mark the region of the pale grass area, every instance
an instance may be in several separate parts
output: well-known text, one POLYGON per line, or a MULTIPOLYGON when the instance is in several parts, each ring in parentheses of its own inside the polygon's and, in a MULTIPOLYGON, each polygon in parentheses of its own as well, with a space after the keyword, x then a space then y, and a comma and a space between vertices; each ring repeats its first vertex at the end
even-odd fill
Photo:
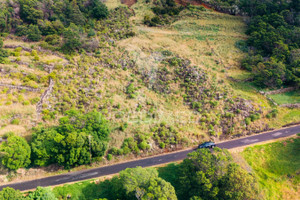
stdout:
POLYGON ((26 131, 25 127, 20 125, 8 125, 3 128, 0 128, 0 137, 7 133, 12 132, 16 135, 23 136, 26 131))
POLYGON ((29 105, 25 106, 17 104, 16 105, 12 105, 0 106, 0 110, 1 116, 10 115, 22 114, 25 115, 31 115, 35 113, 35 106, 33 105, 29 105))
POLYGON ((113 9, 121 5, 122 5, 120 0, 107 0, 105 2, 104 0, 104 4, 109 8, 107 9, 113 9))
POLYGON ((26 131, 32 127, 32 120, 36 119, 36 109, 34 105, 29 105, 25 106, 20 104, 14 104, 10 105, 4 105, 0 106, 0 136, 1 136, 8 132, 13 132, 18 135, 25 136, 30 134, 26 131), (10 123, 13 118, 16 118, 20 120, 18 125, 14 125, 10 124, 10 123))
POLYGON ((39 44, 36 42, 26 42, 26 43, 20 40, 12 39, 7 39, 4 41, 4 45, 13 45, 20 46, 18 45, 23 46, 29 48, 31 48, 31 46, 35 46, 39 44))
POLYGON ((299 122, 300 120, 300 109, 293 109, 285 108, 281 108, 277 110, 279 111, 279 112, 276 118, 272 119, 269 124, 270 124, 271 127, 277 127, 283 124, 286 124, 295 122, 299 122))
POLYGON ((152 10, 150 5, 147 5, 145 0, 138 0, 136 4, 135 4, 130 8, 133 8, 135 12, 135 16, 134 16, 130 19, 135 23, 139 24, 143 23, 144 16, 147 15, 151 17, 155 16, 152 10))

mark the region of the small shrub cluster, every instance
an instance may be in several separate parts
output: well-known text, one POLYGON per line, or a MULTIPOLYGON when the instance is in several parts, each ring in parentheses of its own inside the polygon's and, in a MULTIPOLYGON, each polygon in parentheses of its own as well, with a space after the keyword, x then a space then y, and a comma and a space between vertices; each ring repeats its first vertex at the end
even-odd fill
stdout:
POLYGON ((179 133, 175 128, 171 126, 168 126, 164 123, 162 123, 152 128, 151 129, 152 137, 158 146, 163 149, 165 148, 169 148, 174 145, 181 144, 181 138, 179 133))
POLYGON ((113 147, 107 152, 112 155, 126 155, 132 153, 136 154, 140 154, 141 151, 145 151, 150 149, 150 145, 148 144, 149 136, 147 136, 144 134, 140 133, 136 133, 134 137, 131 137, 124 139, 123 143, 120 149, 113 147))

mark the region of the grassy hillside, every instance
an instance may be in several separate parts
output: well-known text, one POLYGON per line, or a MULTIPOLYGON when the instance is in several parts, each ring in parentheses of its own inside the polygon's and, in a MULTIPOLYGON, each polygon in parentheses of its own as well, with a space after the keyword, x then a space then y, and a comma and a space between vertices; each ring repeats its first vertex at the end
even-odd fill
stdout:
POLYGON ((102 112, 109 121, 112 130, 106 155, 110 154, 103 162, 111 162, 123 159, 131 152, 136 155, 143 154, 148 155, 190 146, 206 140, 220 140, 262 131, 270 127, 276 128, 288 123, 300 121, 300 109, 289 109, 274 106, 250 84, 243 82, 252 75, 240 69, 240 63, 245 54, 242 50, 243 43, 247 37, 245 33, 247 18, 220 13, 209 9, 185 9, 167 25, 159 27, 147 27, 142 23, 145 15, 154 15, 149 6, 143 0, 136 3, 129 9, 121 8, 114 10, 121 2, 113 0, 106 2, 110 10, 109 18, 97 22, 97 32, 86 42, 90 45, 98 41, 97 49, 93 51, 81 51, 71 55, 66 55, 54 49, 50 50, 45 41, 37 42, 26 42, 20 37, 9 35, 4 39, 4 49, 9 50, 9 56, 4 64, 0 64, 0 120, 0 137, 10 132, 26 137, 30 141, 33 127, 57 125, 59 119, 68 109, 76 109, 85 112, 96 110, 102 112), (129 146, 130 152, 122 153, 129 146))
POLYGON ((299 150, 300 142, 300 137, 298 137, 268 144, 251 147, 246 148, 242 153, 243 156, 254 171, 257 174, 261 188, 265 196, 265 199, 298 199, 300 192, 299 183, 300 185, 300 148, 299 150))

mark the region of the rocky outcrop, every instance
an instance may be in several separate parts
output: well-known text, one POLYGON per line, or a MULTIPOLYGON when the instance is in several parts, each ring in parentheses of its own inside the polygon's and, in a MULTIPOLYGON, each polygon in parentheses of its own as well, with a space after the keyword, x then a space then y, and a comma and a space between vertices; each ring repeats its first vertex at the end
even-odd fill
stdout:
POLYGON ((43 105, 45 101, 46 101, 48 97, 52 92, 54 86, 54 82, 52 78, 50 78, 49 82, 49 86, 42 95, 39 102, 37 103, 36 108, 37 116, 38 120, 40 118, 40 114, 42 111, 43 105))
POLYGON ((294 104, 284 104, 280 105, 281 107, 294 108, 300 108, 300 103, 296 103, 294 104))
POLYGON ((296 87, 287 87, 289 88, 284 88, 276 90, 269 91, 267 92, 263 92, 267 95, 270 95, 283 93, 293 91, 297 89, 296 87))

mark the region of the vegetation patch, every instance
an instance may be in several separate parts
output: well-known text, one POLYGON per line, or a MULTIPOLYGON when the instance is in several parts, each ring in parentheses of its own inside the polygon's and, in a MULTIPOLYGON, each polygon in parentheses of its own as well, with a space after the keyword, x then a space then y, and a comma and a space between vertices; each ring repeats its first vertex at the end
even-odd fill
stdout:
POLYGON ((260 185, 265 194, 265 199, 285 199, 292 198, 297 194, 297 190, 299 190, 300 177, 299 175, 300 163, 299 159, 300 153, 299 149, 300 141, 299 137, 263 145, 258 145, 253 147, 249 147, 244 150, 242 154, 248 163, 253 169, 258 176, 260 185))
POLYGON ((271 99, 272 98, 277 104, 281 105, 282 104, 291 104, 300 103, 300 91, 298 90, 294 91, 292 91, 278 94, 268 95, 271 99))

